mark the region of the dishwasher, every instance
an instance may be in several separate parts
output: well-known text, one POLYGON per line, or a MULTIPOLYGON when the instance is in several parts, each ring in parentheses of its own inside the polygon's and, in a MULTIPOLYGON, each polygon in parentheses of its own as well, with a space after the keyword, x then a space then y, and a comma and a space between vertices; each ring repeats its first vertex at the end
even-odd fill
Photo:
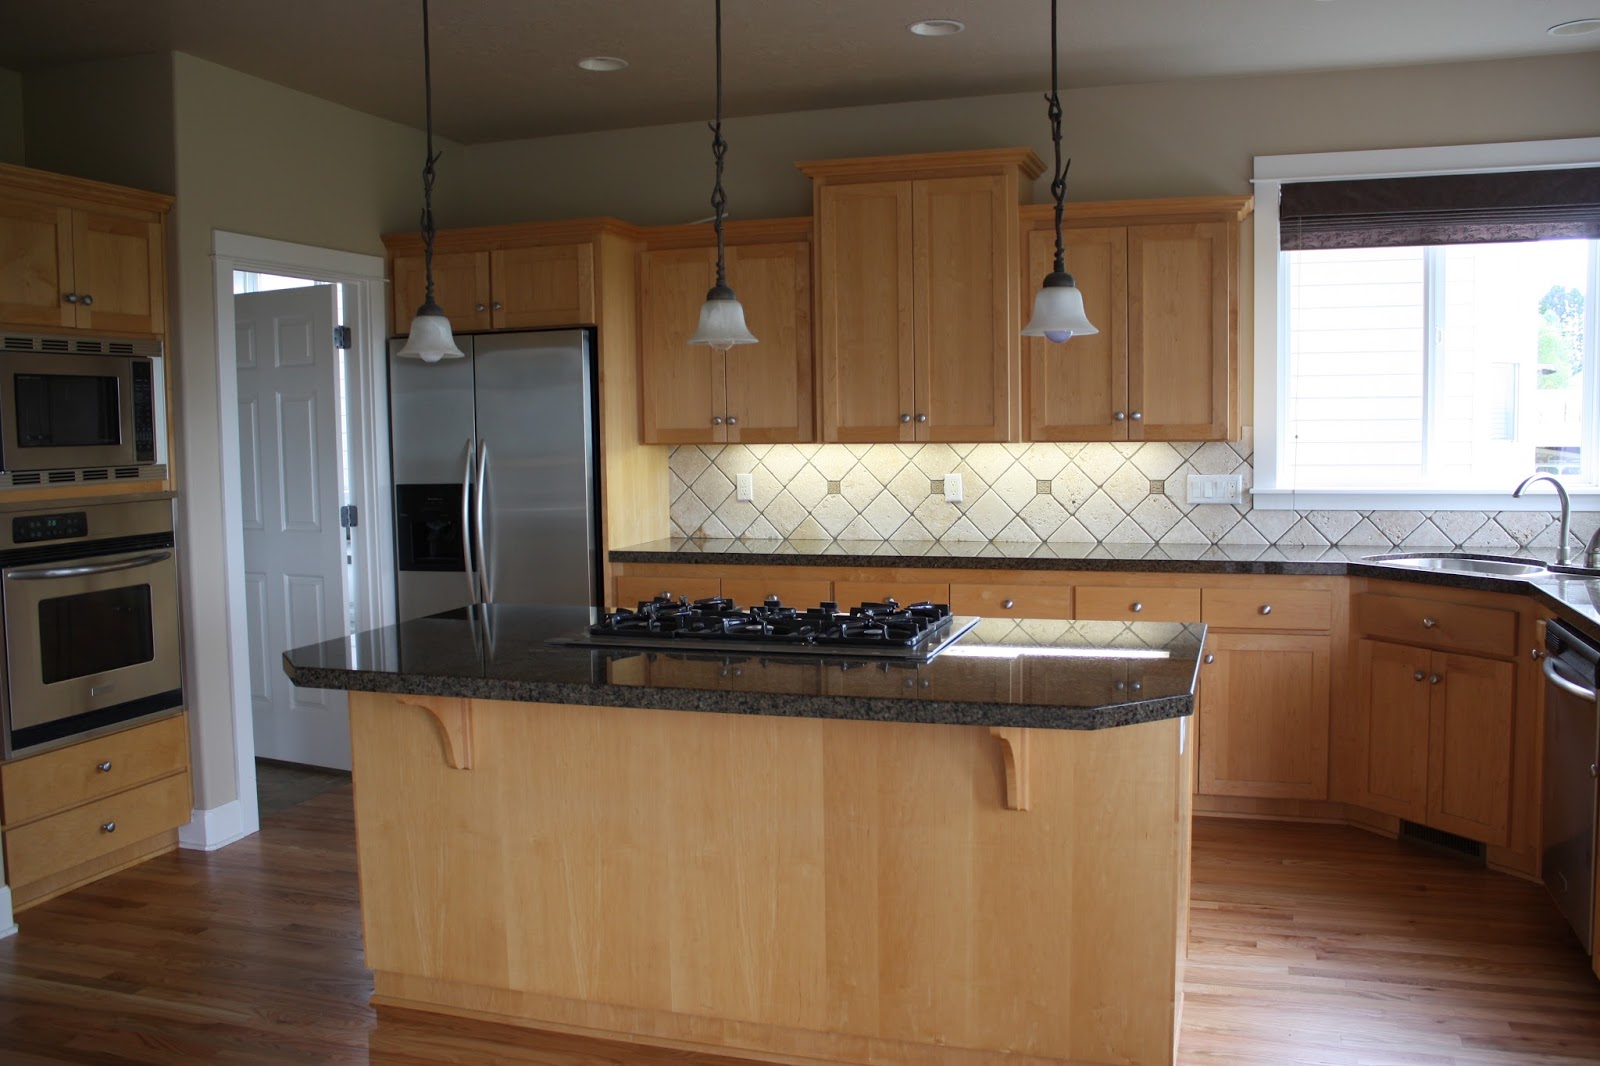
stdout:
POLYGON ((1597 712, 1596 689, 1600 681, 1600 647, 1554 619, 1547 623, 1544 664, 1545 686, 1544 760, 1542 818, 1542 871, 1545 885, 1588 953, 1594 950, 1594 911, 1597 799, 1600 795, 1600 716, 1597 712))

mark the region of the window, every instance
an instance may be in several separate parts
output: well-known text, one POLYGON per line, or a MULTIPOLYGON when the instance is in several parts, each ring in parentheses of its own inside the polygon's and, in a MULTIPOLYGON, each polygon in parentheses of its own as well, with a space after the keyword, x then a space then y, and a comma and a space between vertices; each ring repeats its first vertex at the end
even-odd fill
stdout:
POLYGON ((1560 474, 1570 487, 1600 496, 1600 355, 1597 332, 1600 279, 1600 139, 1256 158, 1255 443, 1254 506, 1265 508, 1500 508, 1519 479, 1536 470, 1560 474))

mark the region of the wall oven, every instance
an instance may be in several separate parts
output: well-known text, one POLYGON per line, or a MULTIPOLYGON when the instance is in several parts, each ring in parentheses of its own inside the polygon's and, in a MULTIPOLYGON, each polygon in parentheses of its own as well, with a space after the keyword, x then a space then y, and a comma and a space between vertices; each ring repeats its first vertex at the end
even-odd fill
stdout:
POLYGON ((161 342, 155 340, 78 338, 9 334, 0 337, 0 488, 165 478, 165 468, 157 463, 164 446, 161 342))
POLYGON ((182 705, 181 658, 171 502, 165 499, 0 513, 0 612, 4 625, 4 674, 0 692, 6 756, 54 741, 160 713, 182 705))

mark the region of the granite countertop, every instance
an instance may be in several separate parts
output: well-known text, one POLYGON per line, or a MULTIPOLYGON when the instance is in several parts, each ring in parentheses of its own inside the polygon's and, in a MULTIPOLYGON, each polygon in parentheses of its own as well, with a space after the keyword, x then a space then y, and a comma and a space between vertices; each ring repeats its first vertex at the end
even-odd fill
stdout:
POLYGON ((1574 573, 1545 572, 1524 578, 1498 577, 1406 569, 1371 561, 1376 556, 1451 554, 1549 564, 1549 555, 1526 550, 1493 556, 1445 549, 1410 551, 1371 546, 1305 548, 1237 545, 1038 544, 990 542, 958 542, 717 540, 669 538, 611 551, 611 561, 627 563, 745 565, 848 566, 1037 571, 1044 570, 1154 573, 1358 576, 1427 585, 1532 595, 1538 602, 1560 613, 1588 635, 1600 641, 1600 572, 1574 573))
POLYGON ((512 701, 938 724, 1098 729, 1189 715, 1205 627, 1199 624, 985 619, 928 663, 854 659, 560 647, 546 640, 583 630, 585 612, 520 606, 494 605, 436 615, 284 653, 284 669, 296 686, 512 701))

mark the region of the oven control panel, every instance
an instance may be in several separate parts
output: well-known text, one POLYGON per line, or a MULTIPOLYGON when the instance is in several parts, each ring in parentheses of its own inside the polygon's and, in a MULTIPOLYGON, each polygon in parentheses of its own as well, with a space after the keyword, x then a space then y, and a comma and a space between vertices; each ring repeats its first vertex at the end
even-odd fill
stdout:
POLYGON ((12 522, 12 540, 18 545, 36 542, 82 538, 88 536, 88 525, 87 512, 76 511, 46 515, 27 515, 14 518, 12 522))

